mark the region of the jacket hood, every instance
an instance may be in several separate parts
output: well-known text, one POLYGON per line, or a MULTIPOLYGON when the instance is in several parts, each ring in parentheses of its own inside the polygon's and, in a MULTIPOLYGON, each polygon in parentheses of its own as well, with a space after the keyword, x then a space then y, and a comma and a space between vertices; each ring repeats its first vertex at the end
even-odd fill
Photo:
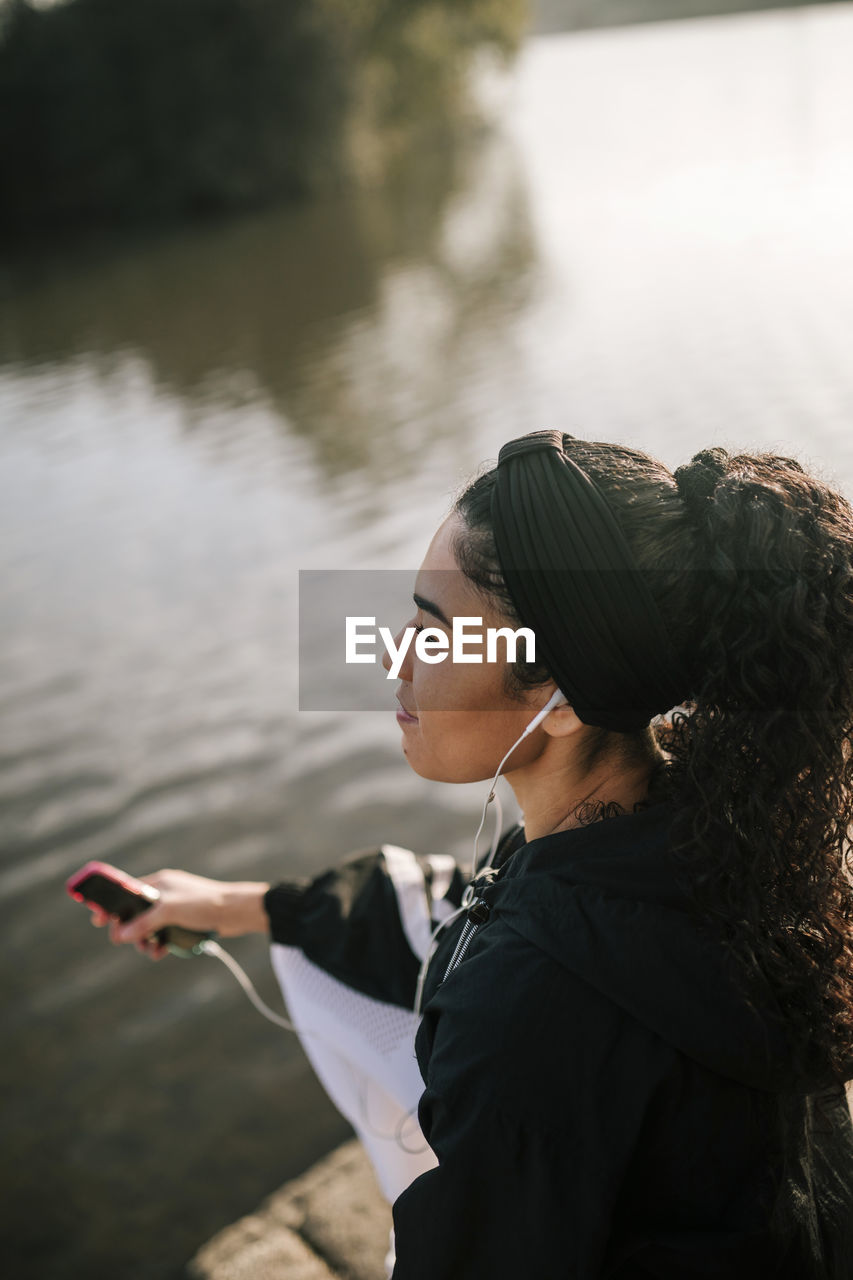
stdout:
POLYGON ((672 810, 661 803, 640 812, 532 840, 507 859, 485 895, 506 924, 683 1053, 713 1071, 755 1088, 779 1092, 795 1084, 789 1035, 772 991, 746 998, 729 953, 722 941, 690 913, 684 892, 679 888, 669 840, 672 810))

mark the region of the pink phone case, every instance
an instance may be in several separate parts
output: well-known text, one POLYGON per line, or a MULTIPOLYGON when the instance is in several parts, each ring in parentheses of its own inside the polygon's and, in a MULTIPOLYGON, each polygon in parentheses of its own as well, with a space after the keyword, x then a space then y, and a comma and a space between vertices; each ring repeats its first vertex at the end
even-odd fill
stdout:
POLYGON ((99 861, 90 861, 70 877, 66 883, 66 890, 76 901, 84 902, 92 909, 103 909, 86 898, 84 893, 79 890, 78 886, 93 875, 99 875, 113 882, 130 893, 147 898, 152 904, 159 896, 159 892, 154 888, 113 866, 99 861))

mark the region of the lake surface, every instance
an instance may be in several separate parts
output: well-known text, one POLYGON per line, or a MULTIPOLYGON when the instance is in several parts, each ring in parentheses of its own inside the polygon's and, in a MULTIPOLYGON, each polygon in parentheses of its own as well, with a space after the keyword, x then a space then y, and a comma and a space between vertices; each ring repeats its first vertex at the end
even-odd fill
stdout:
MULTIPOLYGON (((389 188, 129 244, 89 248, 3 275, 0 340, 0 565, 3 611, 0 663, 3 954, 7 995, 2 1068, 6 1201, 15 1277, 168 1278, 208 1236, 346 1135, 292 1039, 257 1018, 226 971, 207 959, 150 964, 130 950, 112 950, 62 891, 65 878, 90 857, 141 873, 172 864, 222 877, 275 879, 319 870, 348 850, 385 841, 468 856, 483 787, 437 787, 414 777, 401 759, 391 694, 387 714, 298 711, 296 579, 299 569, 415 568, 456 487, 508 437, 545 426, 641 446, 674 466, 710 444, 792 451, 853 496, 853 78, 853 4, 530 40, 512 72, 487 82, 491 126, 455 153, 423 156, 389 188)), ((276 998, 263 939, 249 938, 231 946, 271 1002, 276 998)))

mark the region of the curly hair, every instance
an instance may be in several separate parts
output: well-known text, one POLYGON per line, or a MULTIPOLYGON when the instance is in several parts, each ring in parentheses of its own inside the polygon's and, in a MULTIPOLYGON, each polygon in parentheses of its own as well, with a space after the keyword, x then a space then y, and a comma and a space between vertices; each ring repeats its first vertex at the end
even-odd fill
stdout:
MULTIPOLYGON (((853 815, 853 511, 845 499, 784 456, 706 450, 676 477, 649 455, 617 445, 566 438, 565 451, 601 488, 650 587, 678 652, 691 660, 694 698, 652 728, 666 756, 667 791, 674 809, 673 852, 680 877, 695 908, 717 927, 746 981, 770 985, 796 1045, 794 1070, 842 1083, 853 1073, 853 887, 850 834, 853 815)), ((453 546, 460 569, 512 619, 515 613, 501 576, 491 528, 490 502, 495 470, 480 475, 454 504, 464 529, 453 546)), ((516 663, 511 679, 518 692, 549 679, 545 669, 516 663)))

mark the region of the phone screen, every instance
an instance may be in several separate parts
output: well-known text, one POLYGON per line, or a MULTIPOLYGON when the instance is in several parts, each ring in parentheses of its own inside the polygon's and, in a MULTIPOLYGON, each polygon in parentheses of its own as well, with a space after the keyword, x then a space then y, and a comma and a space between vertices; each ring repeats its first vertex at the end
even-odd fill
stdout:
POLYGON ((75 891, 88 901, 103 909, 108 914, 116 916, 123 922, 130 920, 152 905, 151 900, 141 894, 135 893, 114 880, 96 871, 75 884, 75 891))

